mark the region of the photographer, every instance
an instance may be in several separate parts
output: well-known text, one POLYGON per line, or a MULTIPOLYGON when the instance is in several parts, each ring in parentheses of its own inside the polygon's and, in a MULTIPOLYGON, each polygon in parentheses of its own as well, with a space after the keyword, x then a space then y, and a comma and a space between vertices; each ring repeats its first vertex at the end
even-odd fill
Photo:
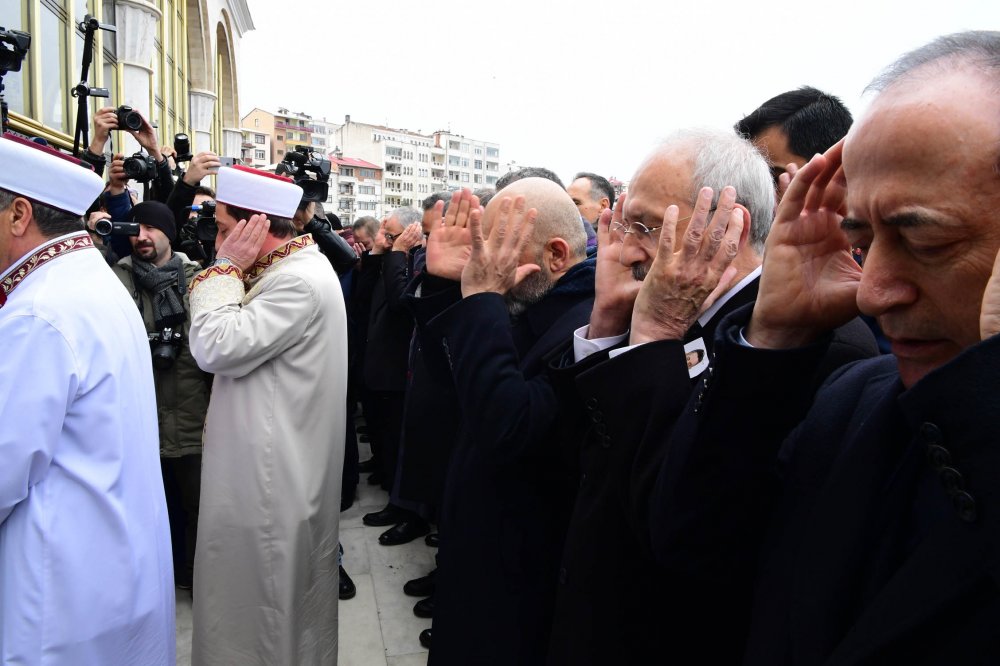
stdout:
POLYGON ((133 252, 116 263, 113 270, 136 302, 150 339, 159 422, 161 464, 173 539, 175 580, 178 587, 191 588, 199 503, 202 436, 208 404, 212 376, 199 369, 189 350, 188 285, 201 267, 182 253, 172 251, 170 244, 175 235, 174 216, 165 204, 158 202, 142 202, 131 209, 130 220, 138 224, 138 235, 128 237, 133 252))
POLYGON ((298 235, 311 234, 322 252, 330 262, 338 276, 346 273, 354 267, 359 258, 354 249, 339 235, 334 231, 330 222, 323 216, 316 214, 317 202, 303 199, 300 203, 292 220, 298 235))
POLYGON ((176 224, 180 227, 189 219, 190 208, 195 202, 201 181, 208 176, 217 173, 221 166, 221 162, 218 155, 210 151, 203 151, 194 156, 183 176, 176 181, 174 189, 166 203, 174 215, 176 224))
POLYGON ((127 159, 135 161, 128 166, 137 172, 146 171, 140 182, 149 182, 153 200, 166 201, 172 191, 174 183, 169 162, 161 151, 155 129, 138 111, 123 106, 118 108, 108 107, 100 109, 94 116, 94 132, 92 141, 81 157, 93 166, 98 175, 103 175, 106 165, 104 149, 112 130, 121 130, 131 134, 148 155, 149 159, 138 153, 127 159), (136 125, 137 129, 119 126, 120 119, 136 125))

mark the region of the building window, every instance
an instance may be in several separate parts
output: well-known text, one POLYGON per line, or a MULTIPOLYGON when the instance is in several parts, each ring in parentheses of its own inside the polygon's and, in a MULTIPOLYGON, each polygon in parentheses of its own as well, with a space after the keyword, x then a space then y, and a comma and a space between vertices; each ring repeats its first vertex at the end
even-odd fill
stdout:
POLYGON ((469 174, 464 172, 461 175, 461 181, 466 183, 469 182, 469 174))
POLYGON ((354 177, 354 168, 340 168, 340 175, 344 177, 354 177))
POLYGON ((461 146, 461 151, 464 152, 468 153, 470 150, 470 144, 466 143, 462 143, 461 146))
POLYGON ((360 171, 361 178, 375 178, 376 174, 375 170, 371 169, 362 168, 360 171))
POLYGON ((487 176, 486 179, 486 184, 489 185, 495 185, 498 179, 497 177, 493 176, 487 176))
POLYGON ((489 171, 497 171, 498 169, 498 164, 493 162, 487 162, 486 165, 486 170, 489 171))
POLYGON ((261 150, 255 150, 255 159, 259 160, 263 160, 266 159, 265 155, 265 151, 261 150))
POLYGON ((284 150, 278 149, 276 152, 277 155, 282 155, 284 154, 284 150))
POLYGON ((459 179, 459 173, 455 171, 449 171, 448 174, 448 179, 454 181, 458 181, 459 179))
POLYGON ((474 150, 475 155, 477 155, 481 156, 483 153, 483 152, 482 148, 477 146, 474 150))
POLYGON ((479 184, 483 183, 482 182, 482 175, 480 174, 474 174, 474 183, 479 184))
POLYGON ((266 139, 265 140, 265 135, 261 134, 255 134, 255 143, 260 144, 264 144, 266 139))
POLYGON ((499 152, 498 148, 489 147, 486 149, 486 153, 487 157, 497 157, 499 156, 499 152))
POLYGON ((468 168, 470 164, 470 160, 467 158, 462 158, 461 161, 461 166, 467 168, 468 168))
POLYGON ((284 141, 284 136, 280 134, 276 135, 276 141, 284 141))

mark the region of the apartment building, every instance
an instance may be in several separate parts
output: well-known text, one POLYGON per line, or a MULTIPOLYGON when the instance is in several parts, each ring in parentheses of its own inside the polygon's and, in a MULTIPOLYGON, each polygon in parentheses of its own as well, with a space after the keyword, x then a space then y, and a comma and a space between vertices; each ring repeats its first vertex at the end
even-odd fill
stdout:
POLYGON ((385 211, 401 206, 419 206, 424 198, 436 191, 493 186, 500 175, 500 146, 495 143, 467 138, 462 135, 441 131, 429 134, 353 121, 346 115, 344 124, 338 127, 333 136, 338 147, 345 154, 354 155, 383 168, 382 206, 385 211))
POLYGON ((265 169, 270 165, 271 145, 271 134, 252 128, 243 126, 241 130, 243 135, 242 150, 242 161, 245 165, 260 169, 265 169))
POLYGON ((327 211, 336 213, 345 226, 362 216, 372 216, 380 219, 389 211, 382 206, 383 186, 383 169, 376 164, 362 159, 339 157, 331 154, 331 168, 330 195, 327 206, 327 211))

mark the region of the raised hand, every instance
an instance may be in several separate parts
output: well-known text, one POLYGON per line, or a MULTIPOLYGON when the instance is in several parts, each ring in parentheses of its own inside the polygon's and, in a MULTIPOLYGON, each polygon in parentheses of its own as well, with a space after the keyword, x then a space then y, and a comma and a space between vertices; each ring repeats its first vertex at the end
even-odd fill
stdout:
POLYGON ((397 251, 408 252, 413 248, 419 246, 424 240, 421 224, 411 224, 405 228, 403 232, 394 240, 391 247, 392 251, 397 251))
POLYGON ((513 201, 507 196, 499 201, 496 220, 486 240, 483 235, 480 210, 472 211, 469 221, 471 236, 471 254, 461 274, 462 298, 479 293, 494 292, 503 295, 525 278, 542 269, 536 264, 520 264, 520 258, 532 235, 537 212, 534 208, 525 210, 525 196, 518 196, 513 201))
POLYGON ((981 339, 984 340, 1000 332, 1000 252, 998 252, 991 277, 986 286, 981 307, 980 325, 981 339))
POLYGON ((858 314, 856 298, 862 270, 851 256, 851 244, 841 227, 846 191, 841 161, 843 145, 842 140, 822 156, 818 155, 800 169, 791 181, 779 206, 767 240, 759 292, 751 321, 746 332, 748 341, 755 346, 769 348, 793 348, 811 343, 825 332, 842 325, 858 314))
POLYGON ((163 162, 163 157, 161 153, 156 131, 145 117, 140 114, 142 121, 142 125, 140 129, 135 131, 128 130, 136 140, 147 152, 151 156, 158 162, 163 162))
POLYGON ((617 199, 613 213, 605 208, 598 220, 597 236, 598 246, 596 260, 595 299, 588 330, 588 337, 592 339, 615 336, 625 333, 629 327, 633 306, 642 283, 634 278, 631 267, 621 263, 621 255, 623 236, 611 233, 611 226, 622 224, 624 205, 627 195, 623 194, 617 199))
POLYGON ((262 214, 256 214, 251 216, 249 220, 241 220, 235 226, 223 239, 221 233, 217 238, 222 238, 221 243, 217 244, 217 258, 227 258, 242 271, 246 271, 256 262, 261 248, 266 238, 270 223, 266 216, 262 214))
POLYGON ((129 179, 124 170, 124 154, 118 153, 114 155, 108 171, 109 179, 109 193, 112 195, 117 195, 124 192, 129 179))
POLYGON ((95 114, 93 120, 94 131, 89 148, 91 153, 97 155, 101 155, 103 151, 112 130, 117 129, 117 120, 116 109, 113 107, 107 107, 98 110, 95 114))
MULTIPOLYGON (((478 199, 468 188, 454 193, 447 212, 440 223, 428 236, 426 257, 428 274, 456 281, 461 280, 464 267, 468 261, 472 251, 469 221, 472 215, 481 216, 482 212, 478 199)), ((440 201, 435 204, 435 215, 440 218, 445 204, 440 201)))
POLYGON ((386 235, 386 227, 387 219, 383 219, 380 224, 380 226, 373 240, 373 246, 370 255, 381 255, 392 248, 393 242, 388 239, 386 235))
POLYGON ((729 285, 736 272, 731 265, 738 252, 741 235, 745 225, 744 210, 735 205, 736 191, 728 185, 721 191, 715 214, 708 220, 714 193, 710 187, 702 188, 679 250, 675 253, 676 231, 679 209, 672 204, 665 212, 656 256, 636 297, 631 323, 630 344, 669 339, 680 340, 695 321, 729 285))
POLYGON ((205 151, 199 153, 193 157, 183 177, 184 182, 192 187, 197 186, 207 175, 217 172, 221 165, 218 155, 210 151, 205 151))

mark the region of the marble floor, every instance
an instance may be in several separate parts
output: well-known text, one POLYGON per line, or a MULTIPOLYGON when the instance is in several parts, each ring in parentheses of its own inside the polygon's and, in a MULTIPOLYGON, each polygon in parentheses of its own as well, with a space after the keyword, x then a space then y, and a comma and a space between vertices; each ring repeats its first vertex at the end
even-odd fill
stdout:
MULTIPOLYGON (((378 536, 386 529, 363 526, 362 514, 382 509, 387 502, 387 493, 380 488, 367 485, 364 473, 358 489, 358 499, 352 507, 341 514, 340 537, 345 550, 344 566, 358 588, 354 599, 339 602, 339 666, 424 666, 428 651, 420 646, 418 634, 431 625, 431 620, 417 618, 411 610, 418 599, 403 595, 402 586, 408 580, 425 575, 434 567, 435 550, 425 545, 422 538, 405 545, 386 547, 378 544, 378 536)), ((191 594, 187 591, 177 590, 177 664, 183 666, 190 665, 191 637, 191 594)), ((361 458, 366 459, 369 454, 367 445, 362 444, 361 458)))

